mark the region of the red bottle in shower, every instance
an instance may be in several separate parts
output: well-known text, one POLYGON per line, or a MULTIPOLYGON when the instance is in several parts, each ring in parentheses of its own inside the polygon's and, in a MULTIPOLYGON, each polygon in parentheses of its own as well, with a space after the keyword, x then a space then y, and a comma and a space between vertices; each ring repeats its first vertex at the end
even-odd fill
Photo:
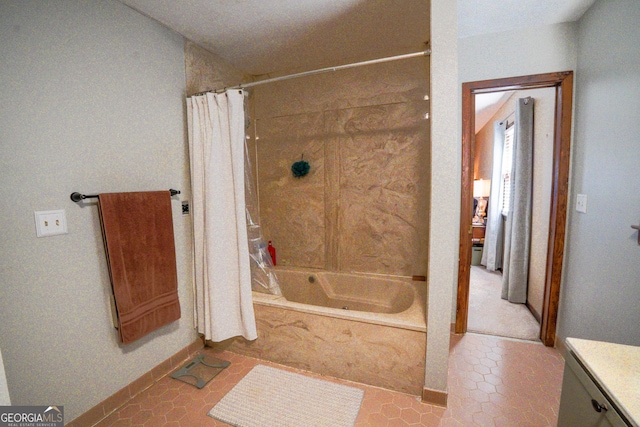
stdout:
POLYGON ((273 265, 276 266, 276 250, 271 241, 268 241, 268 248, 267 248, 272 260, 273 265))

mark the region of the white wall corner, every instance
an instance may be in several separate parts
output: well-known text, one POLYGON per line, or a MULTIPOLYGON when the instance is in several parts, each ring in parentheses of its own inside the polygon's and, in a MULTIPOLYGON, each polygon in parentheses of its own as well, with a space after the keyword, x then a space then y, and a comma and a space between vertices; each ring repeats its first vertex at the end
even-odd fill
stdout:
POLYGON ((10 396, 7 383, 1 351, 0 352, 0 406, 10 406, 11 404, 10 396))
POLYGON ((457 281, 458 235, 461 153, 460 130, 460 90, 458 86, 457 9, 456 3, 448 0, 432 0, 431 5, 431 109, 432 113, 431 134, 432 153, 428 285, 427 341, 425 383, 427 389, 446 392, 453 291, 457 281))

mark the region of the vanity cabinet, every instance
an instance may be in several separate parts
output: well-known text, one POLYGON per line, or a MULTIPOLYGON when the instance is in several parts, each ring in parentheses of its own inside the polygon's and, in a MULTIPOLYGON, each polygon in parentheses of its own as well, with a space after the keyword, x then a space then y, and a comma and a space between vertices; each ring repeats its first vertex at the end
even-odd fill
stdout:
POLYGON ((566 343, 567 348, 558 421, 558 427, 597 427, 604 426, 623 427, 628 426, 639 427, 640 404, 638 384, 637 380, 640 376, 640 347, 572 338, 567 338, 566 343))
POLYGON ((558 427, 619 427, 625 427, 631 425, 626 423, 606 396, 605 396, 572 354, 568 352, 566 356, 558 423, 558 427))

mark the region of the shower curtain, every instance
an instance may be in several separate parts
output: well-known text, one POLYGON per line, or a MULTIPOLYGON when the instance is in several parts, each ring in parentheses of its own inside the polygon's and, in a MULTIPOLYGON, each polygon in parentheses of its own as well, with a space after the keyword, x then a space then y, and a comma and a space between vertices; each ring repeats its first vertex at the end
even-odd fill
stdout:
POLYGON ((518 99, 516 107, 513 147, 514 158, 512 165, 511 205, 507 218, 505 229, 505 242, 503 266, 502 298, 514 303, 526 303, 527 299, 528 276, 531 234, 533 163, 533 140, 534 100, 530 97, 518 99))
POLYGON ((489 271, 496 271, 502 268, 503 254, 503 241, 504 229, 501 210, 502 202, 501 180, 503 150, 506 126, 506 120, 501 122, 499 121, 494 122, 494 135, 492 172, 492 176, 487 219, 484 247, 481 262, 489 271))
POLYGON ((231 90, 221 94, 209 94, 187 98, 188 130, 191 168, 193 221, 194 234, 195 314, 198 330, 208 340, 218 342, 240 335, 249 340, 257 339, 257 333, 251 293, 250 257, 248 248, 245 197, 244 143, 245 139, 244 94, 242 90, 231 90))

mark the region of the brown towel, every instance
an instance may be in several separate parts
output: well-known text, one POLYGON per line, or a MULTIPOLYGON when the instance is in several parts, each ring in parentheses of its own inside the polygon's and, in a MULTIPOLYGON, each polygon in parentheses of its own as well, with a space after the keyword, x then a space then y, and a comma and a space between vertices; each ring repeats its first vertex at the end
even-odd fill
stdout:
POLYGON ((180 306, 178 301, 176 260, 170 195, 169 191, 152 192, 111 193, 99 194, 99 209, 107 259, 117 313, 119 336, 123 344, 128 344, 163 326, 180 318, 180 306))

